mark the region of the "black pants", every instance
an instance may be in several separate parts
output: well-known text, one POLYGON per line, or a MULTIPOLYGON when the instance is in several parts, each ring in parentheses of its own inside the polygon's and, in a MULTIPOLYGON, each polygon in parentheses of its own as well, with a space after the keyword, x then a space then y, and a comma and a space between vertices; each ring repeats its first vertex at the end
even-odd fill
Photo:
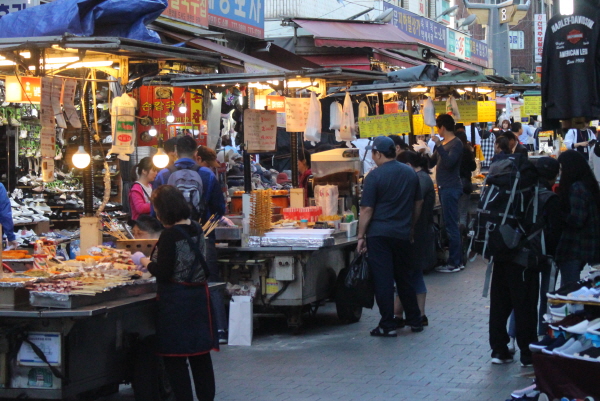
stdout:
POLYGON ((166 370, 177 401, 194 401, 187 361, 189 360, 197 398, 200 401, 213 401, 215 396, 215 381, 212 360, 209 352, 205 354, 188 357, 163 357, 166 370))
POLYGON ((367 237, 368 262, 373 276, 375 288, 375 298, 381 314, 380 327, 388 330, 397 328, 394 322, 394 281, 405 312, 407 324, 411 326, 421 326, 421 317, 414 288, 411 285, 410 263, 411 245, 408 240, 401 240, 391 237, 367 237))
POLYGON ((508 351, 507 345, 509 341, 506 325, 512 310, 514 309, 516 325, 516 339, 521 355, 521 362, 531 360, 531 352, 528 345, 537 341, 537 311, 539 284, 539 273, 512 263, 504 263, 494 262, 490 295, 489 341, 493 352, 504 353, 508 351))

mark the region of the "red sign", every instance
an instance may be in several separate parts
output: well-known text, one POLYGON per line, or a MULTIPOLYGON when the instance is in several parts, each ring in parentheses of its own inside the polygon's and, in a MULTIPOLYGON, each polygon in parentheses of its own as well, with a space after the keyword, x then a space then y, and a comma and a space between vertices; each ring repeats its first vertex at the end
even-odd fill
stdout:
POLYGON ((163 12, 162 16, 190 23, 207 29, 209 24, 208 11, 208 5, 207 0, 169 0, 167 9, 163 12))
POLYGON ((172 124, 186 125, 194 126, 194 131, 199 128, 203 121, 202 108, 202 96, 201 92, 187 91, 183 88, 177 88, 161 86, 143 86, 138 89, 135 97, 138 101, 138 117, 137 122, 138 144, 141 146, 151 146, 156 145, 159 135, 165 140, 169 138, 169 132, 168 128, 171 124, 167 122, 167 116, 172 113, 175 120, 172 124), (152 125, 159 131, 157 137, 151 137, 147 134, 152 125), (182 101, 183 100, 187 109, 185 113, 181 113, 179 109, 182 101))
POLYGON ((285 97, 283 96, 279 96, 267 95, 266 97, 268 110, 273 110, 279 112, 285 113, 285 97))
POLYGON ((394 114, 399 112, 399 106, 397 102, 386 102, 388 103, 384 103, 384 114, 394 114))
POLYGON ((567 40, 572 43, 575 44, 580 41, 583 37, 583 33, 580 31, 576 30, 572 30, 568 33, 567 38, 567 40))
POLYGON ((118 140, 122 142, 129 142, 131 139, 131 135, 122 134, 118 136, 118 140))

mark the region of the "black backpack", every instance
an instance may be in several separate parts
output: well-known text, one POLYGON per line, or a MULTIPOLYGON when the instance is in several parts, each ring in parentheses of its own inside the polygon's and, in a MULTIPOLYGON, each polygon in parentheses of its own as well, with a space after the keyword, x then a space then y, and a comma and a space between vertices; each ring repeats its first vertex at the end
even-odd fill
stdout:
POLYGON ((527 210, 535 193, 538 181, 538 175, 534 166, 524 154, 499 154, 496 161, 491 164, 488 175, 483 185, 473 229, 471 233, 471 241, 468 253, 472 250, 489 260, 493 257, 495 261, 512 261, 519 252, 524 237, 528 231, 523 225, 526 220, 527 210))

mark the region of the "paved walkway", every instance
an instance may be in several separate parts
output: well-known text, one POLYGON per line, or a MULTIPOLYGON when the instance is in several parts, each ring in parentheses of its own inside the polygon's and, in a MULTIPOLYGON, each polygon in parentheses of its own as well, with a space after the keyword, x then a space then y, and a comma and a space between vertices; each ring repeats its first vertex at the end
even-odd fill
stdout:
MULTIPOLYGON (((365 309, 360 323, 345 325, 339 323, 332 302, 321 308, 315 318, 309 320, 303 335, 292 335, 286 328, 283 319, 261 319, 251 347, 224 346, 220 353, 212 353, 217 380, 217 400, 224 401, 254 400, 267 401, 316 401, 441 400, 506 400, 512 390, 528 386, 531 382, 532 368, 520 368, 518 362, 501 366, 491 365, 487 329, 489 300, 481 297, 486 265, 479 259, 461 272, 452 274, 433 273, 425 277, 429 292, 426 311, 430 324, 422 333, 411 333, 409 329, 400 330, 398 338, 373 338, 368 331, 376 326, 379 318, 377 307, 372 310, 365 309)), ((115 400, 131 399, 130 389, 109 398, 115 400)))

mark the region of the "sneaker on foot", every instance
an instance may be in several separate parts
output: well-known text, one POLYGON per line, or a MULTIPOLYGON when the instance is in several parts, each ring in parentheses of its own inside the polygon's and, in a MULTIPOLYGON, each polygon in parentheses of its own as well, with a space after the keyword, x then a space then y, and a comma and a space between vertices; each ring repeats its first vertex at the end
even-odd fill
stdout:
POLYGON ((508 350, 510 354, 514 355, 516 352, 516 341, 515 337, 510 337, 510 340, 508 344, 508 350))
POLYGON ((420 324, 416 326, 411 326, 411 331, 414 332, 422 332, 424 329, 422 324, 420 324))
POLYGON ((513 356, 507 351, 503 352, 493 352, 492 354, 492 358, 491 363, 494 364, 503 364, 512 363, 513 361, 513 356))
POLYGON ((371 337, 372 336, 385 337, 397 337, 397 333, 395 329, 387 330, 378 326, 370 332, 371 337))
POLYGON ((439 266, 435 268, 435 271, 443 273, 451 273, 460 272, 461 269, 457 266, 449 265, 445 265, 443 266, 439 266))
POLYGON ((219 344, 227 344, 228 342, 228 335, 226 331, 224 330, 218 330, 218 336, 219 344))

